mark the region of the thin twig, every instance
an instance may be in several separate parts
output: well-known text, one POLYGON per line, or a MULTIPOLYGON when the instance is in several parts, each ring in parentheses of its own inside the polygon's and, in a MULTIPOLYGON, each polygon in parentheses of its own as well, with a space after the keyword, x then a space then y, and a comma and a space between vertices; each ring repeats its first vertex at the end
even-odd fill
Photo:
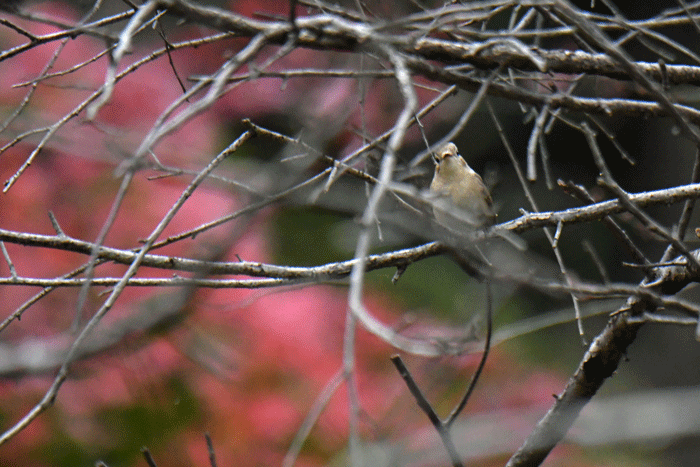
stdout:
POLYGON ((676 238, 662 226, 648 215, 632 202, 628 193, 625 192, 614 179, 603 157, 595 138, 595 134, 584 121, 581 126, 586 137, 594 159, 601 173, 603 182, 617 197, 620 202, 627 210, 641 221, 651 231, 659 235, 669 242, 673 247, 687 258, 689 266, 696 270, 700 269, 700 264, 697 259, 693 256, 685 245, 677 238, 676 238))
POLYGON ((440 436, 441 440, 447 451, 453 467, 461 467, 463 464, 449 432, 449 426, 441 421, 439 417, 425 397, 403 362, 400 356, 396 355, 390 358, 400 375, 404 380, 409 390, 416 400, 417 404, 426 414, 440 436))
MULTIPOLYGON (((0 445, 4 444, 27 426, 53 404, 60 388, 68 377, 69 370, 74 358, 80 349, 82 344, 92 333, 97 325, 112 307, 125 288, 130 278, 134 276, 140 267, 142 260, 156 240, 185 202, 199 185, 205 180, 208 175, 222 160, 233 152, 248 139, 254 135, 250 132, 245 132, 227 148, 213 159, 188 186, 152 232, 120 281, 115 287, 107 299, 87 323, 74 341, 66 356, 65 360, 51 386, 47 391, 41 401, 30 410, 24 417, 3 433, 0 437, 0 445)), ((129 171, 128 178, 133 174, 129 171)))
MULTIPOLYGON (((535 212, 539 212, 537 204, 518 162, 514 152, 504 133, 503 128, 491 104, 487 101, 488 108, 492 119, 498 131, 499 135, 518 177, 521 186, 532 208, 535 212)), ((557 247, 558 239, 556 241, 549 228, 544 227, 543 230, 552 248, 560 268, 562 274, 571 286, 573 282, 565 265, 560 251, 557 247)), ((575 311, 579 334, 582 341, 585 345, 585 338, 578 299, 573 293, 571 297, 575 311)), ((564 224, 562 218, 556 218, 556 225, 560 235, 564 224)))
POLYGON ((13 263, 7 250, 4 242, 0 241, 0 249, 8 266, 10 273, 11 279, 13 283, 17 281, 18 277, 16 269, 13 263))
POLYGON ((208 454, 209 456, 210 466, 213 467, 217 467, 216 458, 216 457, 212 440, 210 434, 207 432, 205 432, 204 435, 207 447, 208 454))
POLYGON ((141 450, 142 453, 146 462, 149 467, 157 467, 157 465, 150 451, 147 447, 143 447, 141 450))
MULTIPOLYGON (((651 265, 649 260, 629 236, 625 230, 611 216, 607 216, 602 219, 604 224, 610 229, 615 236, 622 244, 626 248, 628 252, 637 263, 641 265, 651 265)), ((577 185, 572 182, 564 182, 559 180, 557 185, 567 193, 585 202, 594 204, 595 201, 591 194, 581 185, 577 185)), ((651 272, 647 269, 646 274, 651 272)))
POLYGON ((486 333, 484 347, 480 361, 462 398, 458 404, 453 410, 444 423, 449 429, 459 415, 464 409, 474 390, 481 374, 484 368, 490 351, 493 328, 493 302, 491 277, 488 277, 486 281, 486 333))
POLYGON ((282 467, 293 467, 294 464, 301 450, 313 427, 331 399, 344 380, 342 368, 327 382, 325 386, 316 398, 310 410, 308 411, 306 416, 289 447, 282 464, 282 467))

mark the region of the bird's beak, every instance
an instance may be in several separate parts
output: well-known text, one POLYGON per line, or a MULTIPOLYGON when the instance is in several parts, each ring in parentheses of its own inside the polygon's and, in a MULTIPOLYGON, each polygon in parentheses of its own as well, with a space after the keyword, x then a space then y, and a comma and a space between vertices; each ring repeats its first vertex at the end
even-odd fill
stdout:
POLYGON ((438 157, 436 153, 431 153, 432 159, 435 165, 439 165, 439 161, 438 157))

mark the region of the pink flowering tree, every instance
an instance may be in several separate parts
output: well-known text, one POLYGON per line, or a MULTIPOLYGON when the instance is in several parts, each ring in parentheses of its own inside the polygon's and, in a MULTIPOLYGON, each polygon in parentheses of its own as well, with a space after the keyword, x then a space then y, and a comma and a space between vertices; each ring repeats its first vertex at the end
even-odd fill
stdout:
POLYGON ((700 19, 696 3, 628 14, 609 2, 578 7, 565 0, 479 3, 395 2, 114 0, 89 2, 5 2, 0 5, 0 171, 4 182, 0 205, 0 465, 220 465, 540 465, 606 465, 678 460, 688 453, 680 441, 696 439, 700 423, 694 391, 698 308, 691 284, 698 280, 700 255, 693 247, 694 201, 700 194, 700 114, 692 107, 700 70, 694 48, 700 19), (454 231, 435 222, 436 195, 428 189, 434 171, 431 152, 452 140, 492 192, 498 217, 495 227, 454 231))

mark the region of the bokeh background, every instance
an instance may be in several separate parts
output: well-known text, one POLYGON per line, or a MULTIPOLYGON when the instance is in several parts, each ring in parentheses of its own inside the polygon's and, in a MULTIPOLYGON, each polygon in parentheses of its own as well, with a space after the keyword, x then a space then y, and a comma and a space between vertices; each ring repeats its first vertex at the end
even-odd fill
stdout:
MULTIPOLYGON (((105 334, 172 306, 181 308, 177 318, 148 329, 134 325, 119 342, 75 364, 53 407, 0 449, 0 465, 21 466, 144 465, 141 449, 146 446, 160 466, 209 466, 204 433, 210 433, 219 466, 280 465, 302 423, 322 391, 338 379, 347 308, 347 285, 339 282, 279 289, 203 289, 191 292, 183 304, 178 288, 135 287, 127 289, 96 331, 105 334)), ((210 74, 248 42, 245 38, 231 38, 175 51, 145 63, 118 84, 110 101, 90 123, 82 113, 65 125, 7 192, 0 195, 0 229, 53 236, 50 211, 66 235, 89 242, 98 237, 121 182, 114 169, 135 150, 156 119, 183 91, 196 77, 210 74)), ((545 465, 695 465, 698 428, 683 416, 696 408, 699 352, 693 329, 673 327, 644 328, 627 361, 583 414, 566 443, 557 447, 545 465)), ((571 300, 512 283, 495 285, 495 323, 497 342, 472 400, 455 428, 455 440, 468 459, 483 465, 503 465, 551 404, 584 353, 574 322, 571 300)), ((245 130, 244 118, 293 138, 298 136, 336 159, 392 126, 404 103, 392 79, 262 78, 240 81, 213 106, 159 143, 157 155, 162 165, 197 171, 245 130)), ((356 220, 367 200, 364 182, 343 176, 326 194, 313 187, 191 238, 160 249, 157 254, 309 266, 352 258, 359 226, 356 220)), ((485 287, 444 256, 413 263, 394 285, 392 269, 368 273, 365 305, 385 323, 408 332, 483 337, 485 287)), ((396 351, 360 328, 356 339, 362 444, 368 465, 445 465, 447 458, 437 436, 388 359, 396 351)), ((64 350, 74 337, 79 287, 53 290, 0 333, 0 426, 4 431, 40 401, 58 369, 31 365, 64 350)), ((162 239, 214 220, 317 173, 323 166, 286 144, 259 136, 242 146, 185 205, 165 231, 162 239)), ((637 163, 630 166, 607 141, 600 141, 614 174, 626 190, 637 193, 688 182, 696 152, 668 120, 614 117, 603 121, 637 163)), ((470 164, 490 183, 501 221, 517 217, 528 204, 486 108, 481 108, 455 141, 470 164)), ((54 40, 0 60, 0 112, 8 120, 30 90, 18 84, 34 80, 58 53, 50 71, 63 71, 94 58, 106 48, 99 35, 81 35, 62 44, 54 40)), ((103 57, 72 72, 41 81, 20 114, 0 134, 3 145, 24 132, 55 123, 102 85, 108 61, 103 57)), ((190 181, 192 176, 159 177, 159 170, 139 171, 104 244, 117 248, 134 248, 150 233, 190 181)), ((568 267, 582 280, 603 281, 582 240, 594 245, 611 281, 637 283, 643 274, 620 263, 629 260, 601 224, 567 227, 559 243, 568 267)), ((348 436, 348 391, 339 383, 302 449, 297 466, 345 465, 348 436)), ((457 402, 480 357, 478 353, 433 359, 404 356, 412 373, 442 416, 457 402)), ((546 137, 553 177, 595 187, 597 172, 582 134, 559 124, 546 137)), ((5 243, 19 276, 55 278, 85 263, 86 257, 77 253, 5 243)), ((433 240, 431 228, 407 215, 387 225, 373 252, 391 251, 433 240)), ((275 62, 269 71, 293 68, 360 68, 363 63, 354 55, 299 49, 275 62)), ((494 98, 493 104, 522 165, 532 122, 517 104, 494 98)), ((428 141, 435 142, 450 129, 474 96, 461 91, 421 121, 428 141)), ((422 189, 433 174, 430 160, 411 168, 408 163, 425 147, 420 130, 413 126, 400 153, 399 176, 422 189)), ((530 249, 513 264, 535 264, 537 273, 558 278, 551 248, 540 230, 524 234, 530 249)), ((20 10, 70 25, 89 9, 88 4, 46 1, 22 4, 20 10)), ((211 3, 263 20, 289 14, 286 2, 248 0, 211 3)), ((12 177, 39 141, 38 134, 6 148, 0 156, 2 181, 12 177)), ((628 83, 593 77, 582 81, 578 92, 595 96, 639 96, 640 91, 628 83)), ((171 43, 212 35, 214 31, 165 16, 159 25, 171 43)), ((541 180, 531 187, 541 210, 556 210, 580 204, 541 180)), ((0 318, 5 318, 41 289, 0 284, 0 318)), ((136 62, 164 44, 157 27, 140 33, 124 65, 136 62)), ((6 11, 1 18, 40 36, 61 30, 60 26, 6 11)), ((588 338, 600 331, 614 303, 585 303, 588 338)), ((621 219, 652 259, 660 256, 665 246, 629 218, 621 219)), ((418 8, 415 3, 372 4, 373 15, 395 19, 418 8)), ((28 39, 3 23, 0 27, 0 48, 5 52, 26 43, 28 39)), ((81 322, 101 305, 107 288, 91 287, 81 322)), ((666 225, 676 221, 681 205, 656 207, 648 211, 666 225)), ((420 107, 436 96, 435 84, 416 78, 420 107)), ((648 12, 636 6, 623 14, 635 19, 657 14, 664 5, 647 1, 648 12)), ((120 2, 107 0, 96 16, 105 18, 129 8, 120 2)), ((120 276, 126 267, 107 263, 96 268, 97 277, 120 276)), ((630 46, 638 60, 656 61, 652 53, 630 46)), ((675 90, 686 101, 695 102, 695 88, 675 90)), ((163 277, 163 272, 142 267, 138 277, 163 277)), ((125 22, 116 22, 101 31, 118 34, 125 22)), ((552 76, 552 85, 565 87, 570 77, 552 76)), ((8 263, 1 262, 0 274, 9 277, 8 263)), ((683 296, 695 301, 692 289, 683 296)))

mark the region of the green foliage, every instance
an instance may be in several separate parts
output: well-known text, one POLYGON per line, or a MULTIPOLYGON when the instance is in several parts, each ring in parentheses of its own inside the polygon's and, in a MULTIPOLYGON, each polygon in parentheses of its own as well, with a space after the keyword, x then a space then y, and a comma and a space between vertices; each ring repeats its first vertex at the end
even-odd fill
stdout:
POLYGON ((102 427, 103 433, 87 437, 86 445, 66 436, 66 430, 53 430, 57 434, 43 449, 45 459, 56 467, 68 467, 93 465, 96 459, 104 461, 111 467, 138 465, 142 447, 147 447, 157 459, 158 451, 168 446, 170 441, 183 430, 199 424, 201 413, 197 401, 181 380, 171 379, 161 395, 155 399, 139 400, 133 405, 105 409, 96 414, 95 418, 102 427))
POLYGON ((342 216, 333 212, 313 207, 292 207, 281 210, 274 220, 275 230, 273 241, 273 250, 274 260, 280 264, 287 264, 301 266, 310 266, 348 259, 338 244, 333 242, 332 234, 334 225, 347 219, 342 216))

